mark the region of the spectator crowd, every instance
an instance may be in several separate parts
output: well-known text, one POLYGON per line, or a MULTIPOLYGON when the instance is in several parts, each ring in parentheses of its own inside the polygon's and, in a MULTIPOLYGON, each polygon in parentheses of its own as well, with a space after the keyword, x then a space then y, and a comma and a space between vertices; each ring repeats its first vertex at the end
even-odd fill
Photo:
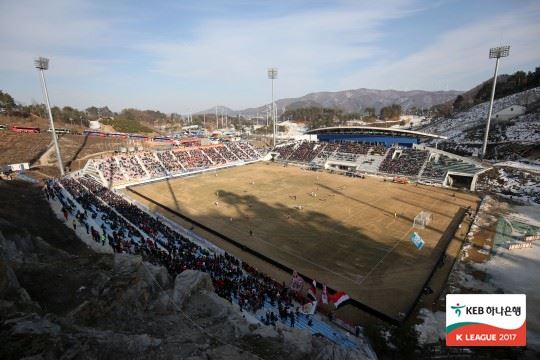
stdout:
POLYGON ((379 170, 386 173, 403 175, 408 176, 414 176, 418 175, 422 167, 429 155, 429 151, 425 150, 405 149, 401 149, 398 151, 392 147, 380 165, 379 170))
POLYGON ((113 185, 137 180, 154 178, 222 165, 230 162, 255 160, 261 155, 246 142, 237 143, 221 144, 197 148, 184 148, 162 151, 145 151, 122 154, 103 159, 93 160, 107 182, 113 185))
POLYGON ((78 224, 84 227, 93 240, 103 245, 108 244, 116 253, 129 253, 141 255, 145 260, 157 265, 165 266, 173 277, 187 269, 199 270, 208 273, 212 279, 215 290, 218 295, 232 302, 237 302, 241 309, 254 313, 263 308, 265 302, 277 307, 276 313, 267 312, 267 319, 262 319, 267 323, 280 319, 294 324, 294 317, 298 315, 298 305, 295 312, 294 294, 286 286, 275 281, 259 271, 225 252, 218 253, 203 247, 192 241, 159 219, 151 215, 114 192, 97 183, 94 179, 87 177, 76 178, 65 178, 48 182, 44 190, 47 198, 57 199, 62 205, 62 211, 67 222, 72 221, 74 228, 78 224), (63 189, 69 193, 70 197, 64 195, 63 189))

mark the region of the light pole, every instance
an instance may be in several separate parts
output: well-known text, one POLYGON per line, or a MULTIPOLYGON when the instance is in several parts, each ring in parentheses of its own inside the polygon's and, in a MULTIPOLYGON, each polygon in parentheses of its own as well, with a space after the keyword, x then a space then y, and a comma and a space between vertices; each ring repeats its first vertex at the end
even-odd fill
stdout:
POLYGON ((42 88, 48 112, 50 127, 54 144, 60 172, 61 176, 64 176, 64 170, 57 138, 54 125, 52 113, 50 105, 46 83, 44 75, 44 70, 48 70, 49 59, 47 58, 40 57, 34 61, 35 66, 39 71, 41 76, 41 80, 42 88))
POLYGON ((491 118, 492 114, 493 104, 496 86, 497 75, 498 71, 499 59, 502 57, 508 57, 509 53, 510 46, 502 46, 500 47, 491 48, 489 52, 489 59, 496 58, 496 62, 493 80, 492 89, 489 108, 486 127, 483 145, 482 149, 481 158, 484 159, 486 154, 488 138, 491 118))
POLYGON ((276 115, 274 99, 274 81, 278 76, 278 72, 277 68, 269 68, 267 72, 269 80, 270 79, 271 79, 272 87, 272 111, 273 131, 273 145, 275 148, 276 144, 276 115))

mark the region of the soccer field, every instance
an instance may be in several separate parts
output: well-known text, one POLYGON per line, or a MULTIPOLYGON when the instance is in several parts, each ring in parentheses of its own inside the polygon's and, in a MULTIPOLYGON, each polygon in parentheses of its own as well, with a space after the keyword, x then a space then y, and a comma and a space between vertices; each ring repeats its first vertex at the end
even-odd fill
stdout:
MULTIPOLYGON (((460 208, 475 207, 478 200, 474 194, 456 192, 446 189, 410 184, 396 184, 377 177, 362 179, 305 170, 297 167, 268 163, 257 163, 189 177, 173 179, 134 187, 134 191, 182 214, 235 240, 245 246, 334 289, 345 291, 359 302, 396 319, 411 308, 443 249, 446 241, 440 241, 460 208), (413 229, 413 219, 422 210, 429 211, 434 215, 431 224, 424 229, 413 229), (412 231, 417 231, 427 243, 422 250, 417 250, 409 240, 412 231)), ((147 202, 151 209, 170 217, 170 213, 162 207, 147 202)), ((128 195, 138 198, 129 190, 128 195)))

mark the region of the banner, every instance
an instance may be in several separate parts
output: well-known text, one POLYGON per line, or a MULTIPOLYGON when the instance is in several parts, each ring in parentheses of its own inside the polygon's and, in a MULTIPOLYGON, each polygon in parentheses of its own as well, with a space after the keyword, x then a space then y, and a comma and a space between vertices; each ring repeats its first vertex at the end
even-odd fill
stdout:
POLYGON ((323 304, 328 304, 328 296, 327 289, 325 284, 323 284, 323 290, 321 295, 321 299, 323 304))
POLYGON ((447 294, 446 299, 446 346, 452 346, 526 346, 526 294, 447 294))
POLYGON ((309 289, 307 294, 308 298, 309 298, 314 301, 317 300, 317 293, 316 286, 316 282, 317 281, 313 280, 311 288, 309 289))
POLYGON ((417 232, 413 232, 410 238, 410 239, 417 249, 420 250, 424 247, 425 243, 424 241, 417 232))
POLYGON ((311 315, 315 314, 317 305, 317 301, 313 301, 305 304, 304 304, 300 310, 300 312, 306 315, 311 315))

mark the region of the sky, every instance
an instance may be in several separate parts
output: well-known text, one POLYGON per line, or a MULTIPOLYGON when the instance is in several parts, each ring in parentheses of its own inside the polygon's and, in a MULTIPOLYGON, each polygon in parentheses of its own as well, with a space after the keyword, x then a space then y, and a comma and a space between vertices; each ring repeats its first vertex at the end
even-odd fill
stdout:
POLYGON ((267 67, 277 67, 279 73, 275 85, 276 98, 295 97, 318 91, 335 91, 360 88, 409 90, 467 90, 492 76, 495 62, 488 58, 489 47, 510 44, 510 57, 501 60, 500 73, 509 73, 519 70, 531 70, 540 65, 540 2, 521 0, 368 0, 341 0, 331 1, 309 0, 187 0, 183 1, 101 0, 0 1, 0 89, 8 92, 24 105, 43 101, 37 72, 33 67, 33 60, 40 55, 51 59, 46 76, 52 105, 82 108, 93 106, 108 106, 115 111, 130 107, 180 113, 195 112, 217 105, 238 109, 262 105, 271 101, 271 84, 266 75, 267 67))

